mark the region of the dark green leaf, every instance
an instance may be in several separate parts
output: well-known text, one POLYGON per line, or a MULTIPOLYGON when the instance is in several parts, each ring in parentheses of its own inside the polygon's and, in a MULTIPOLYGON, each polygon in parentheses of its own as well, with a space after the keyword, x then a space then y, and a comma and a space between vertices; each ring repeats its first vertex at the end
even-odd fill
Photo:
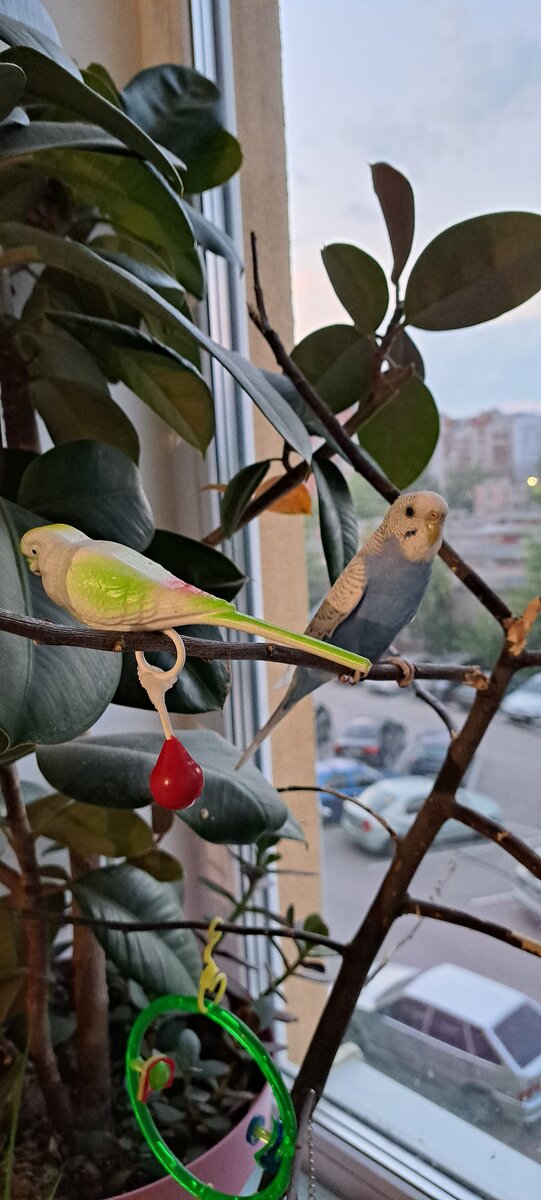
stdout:
POLYGON ((169 273, 163 260, 149 245, 137 239, 121 235, 101 234, 91 240, 90 247, 111 263, 115 263, 147 284, 176 307, 181 308, 184 302, 185 290, 174 276, 169 273))
POLYGON ((247 505, 251 497, 267 473, 270 463, 270 459, 245 466, 230 481, 223 496, 221 508, 221 521, 223 530, 226 537, 230 537, 236 530, 247 505))
POLYGON ((79 339, 96 360, 108 379, 113 382, 122 381, 187 442, 204 453, 214 433, 214 413, 212 397, 204 378, 192 364, 165 345, 132 327, 75 314, 54 312, 49 315, 51 319, 79 339))
POLYGON ((104 66, 98 62, 94 62, 82 71, 82 76, 85 83, 100 95, 118 108, 122 109, 122 105, 119 93, 113 80, 104 66))
POLYGON ((180 198, 171 186, 149 163, 115 154, 87 151, 82 155, 77 150, 59 149, 37 152, 32 161, 36 167, 62 181, 84 203, 93 208, 99 208, 104 217, 108 217, 117 230, 148 242, 158 250, 183 285, 200 300, 204 295, 204 282, 201 264, 195 248, 193 230, 185 215, 180 198))
POLYGON ((358 522, 347 483, 340 469, 332 461, 323 461, 319 463, 314 462, 314 473, 318 490, 319 518, 322 542, 330 580, 332 585, 359 548, 358 522))
POLYGON ((4 120, 18 104, 25 90, 26 84, 26 78, 24 73, 19 67, 8 64, 0 63, 0 121, 4 120))
POLYGON ((371 165, 373 185, 381 207, 388 232, 393 254, 393 268, 391 279, 393 283, 397 284, 410 254, 415 226, 415 212, 413 191, 407 178, 395 168, 386 163, 381 162, 371 165))
POLYGON ((329 936, 329 928, 319 914, 315 913, 310 913, 305 919, 303 923, 303 929, 307 932, 315 933, 326 937, 329 936))
MULTIPOLYGON (((205 783, 201 798, 189 809, 177 814, 198 834, 210 842, 250 844, 266 831, 276 831, 284 824, 287 814, 286 806, 276 791, 253 764, 236 771, 239 751, 217 734, 207 730, 183 731, 181 737, 186 749, 203 768, 205 783)), ((76 739, 59 747, 39 747, 38 758, 40 769, 52 787, 86 803, 122 808, 136 808, 148 805, 152 799, 148 781, 163 743, 163 735, 158 733, 133 733, 76 739)))
POLYGON ((220 93, 214 84, 192 68, 168 64, 143 69, 130 81, 122 93, 125 108, 130 117, 155 140, 187 164, 187 173, 183 181, 188 195, 221 185, 239 169, 242 159, 240 147, 236 139, 224 129, 222 122, 222 107, 220 93))
POLYGON ((322 251, 322 258, 331 283, 339 299, 361 333, 371 334, 379 327, 386 313, 389 301, 388 289, 384 273, 379 264, 368 254, 356 246, 342 243, 327 245, 322 251))
MULTIPOLYGON (((239 570, 235 563, 221 552, 194 539, 165 530, 157 530, 146 552, 148 557, 161 564, 174 575, 199 588, 229 601, 233 600, 247 580, 239 570)), ((206 638, 210 627, 207 627, 206 638)))
POLYGON ((89 249, 66 238, 60 239, 43 231, 14 222, 0 224, 0 245, 21 248, 21 256, 31 256, 33 261, 41 261, 105 288, 115 296, 135 306, 142 316, 152 315, 165 324, 190 335, 193 340, 217 359, 247 393, 290 446, 308 462, 311 458, 311 446, 309 437, 304 427, 278 392, 268 384, 263 372, 234 352, 226 350, 207 335, 154 291, 119 268, 103 261, 89 249))
POLYGON ((282 839, 292 840, 306 842, 306 838, 302 827, 298 821, 291 812, 289 812, 284 823, 276 832, 276 836, 277 840, 282 839))
POLYGON ((300 394, 295 386, 285 375, 263 369, 262 373, 265 378, 280 395, 285 399, 293 412, 301 421, 310 435, 323 438, 332 446, 334 452, 343 455, 343 451, 328 432, 319 417, 314 414, 308 404, 300 394))
MULTIPOLYGON (((97 924, 93 929, 108 957, 115 965, 123 978, 134 980, 150 994, 159 995, 173 993, 192 995, 196 994, 202 963, 193 931, 184 929, 126 933, 109 929, 97 924)), ((182 920, 183 914, 174 887, 155 880, 148 873, 128 864, 94 871, 77 880, 72 888, 83 913, 93 918, 120 921, 169 922, 182 920)))
POLYGON ((338 413, 361 401, 365 396, 371 381, 373 357, 373 345, 369 337, 360 337, 355 326, 338 324, 322 328, 308 335, 293 349, 291 357, 333 413, 338 413))
POLYGON ((153 849, 153 838, 149 826, 133 812, 126 810, 115 810, 83 804, 57 792, 34 801, 27 805, 27 813, 34 836, 43 836, 84 855, 103 855, 107 857, 131 856, 145 853, 153 849))
MULTIPOLYGON (((0 158, 10 158, 21 155, 28 155, 38 152, 63 148, 116 152, 124 150, 123 144, 116 139, 105 133, 97 126, 79 123, 48 121, 32 121, 28 126, 12 125, 0 129, 0 158)), ((0 72, 7 69, 8 65, 0 63, 0 72)))
POLYGON ((28 167, 20 164, 12 167, 4 166, 0 173, 0 221, 24 218, 39 202, 45 190, 46 183, 41 175, 28 167))
POLYGON ((359 442, 372 456, 396 486, 402 489, 407 487, 417 479, 427 465, 436 446, 439 434, 439 417, 432 395, 423 382, 415 376, 403 385, 397 396, 376 413, 358 432, 359 442))
POLYGON ((38 456, 34 451, 22 450, 13 448, 4 448, 2 452, 0 486, 0 495, 5 499, 14 502, 16 501, 21 479, 27 467, 38 456))
MULTIPOLYGON (((116 654, 71 647, 37 646, 29 640, 3 632, 0 636, 0 660, 2 664, 2 686, 0 696, 0 754, 12 758, 26 752, 36 742, 64 741, 90 728, 107 707, 118 685, 121 665, 116 654)), ((78 625, 48 598, 39 579, 31 574, 18 548, 19 540, 28 529, 46 523, 34 515, 4 501, 0 501, 0 609, 62 624, 78 625)))
POLYGON ((403 366, 413 364, 415 368, 415 374, 423 381, 425 377, 424 363, 418 348, 405 330, 401 327, 395 334, 390 351, 390 357, 393 363, 398 366, 403 366))
MULTIPOLYGON (((225 663, 218 661, 205 662, 204 660, 188 656, 184 667, 177 681, 167 692, 167 707, 170 712, 194 714, 222 709, 230 689, 230 673, 225 663)), ((153 711, 153 706, 147 693, 141 686, 138 679, 134 654, 124 654, 121 679, 112 703, 153 711)), ((182 627, 181 634, 188 636, 195 636, 218 641, 222 640, 219 631, 209 626, 186 626, 182 627)), ((163 669, 171 667, 171 654, 150 652, 146 654, 148 662, 163 669)))
POLYGON ((21 6, 20 0, 0 0, 0 40, 11 46, 31 48, 42 52, 77 79, 81 78, 80 72, 73 61, 65 54, 61 48, 57 32, 52 21, 43 5, 24 0, 25 12, 21 6), (38 20, 38 9, 41 10, 41 16, 38 20), (11 15, 17 13, 17 20, 11 15))
POLYGON ((501 212, 469 219, 445 230, 428 245, 414 265, 406 288, 405 309, 407 323, 423 329, 438 330, 463 328, 493 319, 525 302, 541 289, 541 215, 527 212, 501 212))
MULTIPOLYGON (((28 92, 41 101, 58 106, 79 118, 94 123, 118 139, 133 152, 148 160, 178 190, 181 186, 177 171, 161 148, 120 109, 108 101, 45 54, 27 46, 19 45, 4 52, 0 57, 2 61, 15 62, 26 74, 28 92)), ((0 22, 0 36, 2 31, 0 22)))
MULTIPOLYGON (((145 871, 155 879, 164 882, 174 882, 180 880, 183 875, 182 867, 176 859, 166 852, 154 846, 147 851, 134 857, 127 859, 131 864, 145 871)), ((92 812, 96 811, 94 806, 92 812)))
POLYGON ((183 208, 192 226, 197 242, 205 249, 225 258, 234 265, 242 269, 243 265, 241 258, 232 239, 222 230, 191 205, 183 201, 183 208))
POLYGON ((19 503, 51 521, 72 524, 90 537, 120 542, 140 551, 145 550, 154 534, 152 514, 137 467, 128 457, 113 447, 97 441, 80 440, 55 447, 33 461, 24 473, 19 493, 19 503))

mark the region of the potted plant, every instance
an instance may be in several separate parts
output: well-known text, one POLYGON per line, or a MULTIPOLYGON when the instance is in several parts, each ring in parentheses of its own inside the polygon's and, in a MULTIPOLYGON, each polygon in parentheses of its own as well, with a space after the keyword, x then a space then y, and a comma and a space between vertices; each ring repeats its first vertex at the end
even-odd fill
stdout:
MULTIPOLYGON (((162 742, 157 734, 86 735, 110 703, 144 707, 147 699, 137 684, 131 648, 155 649, 160 664, 167 644, 161 635, 113 636, 75 627, 28 573, 17 546, 22 533, 39 523, 67 522, 95 537, 122 541, 194 585, 231 600, 245 581, 235 563, 213 547, 172 531, 157 530, 138 469, 139 445, 135 429, 109 391, 120 379, 197 452, 204 452, 214 432, 213 398, 201 368, 201 351, 218 359, 285 440, 281 474, 269 478, 270 461, 248 464, 226 487, 213 546, 277 502, 298 513, 308 503, 305 482, 311 469, 317 485, 321 538, 331 583, 357 550, 357 526, 350 491, 336 454, 390 503, 423 472, 438 438, 438 417, 419 353, 405 326, 445 330, 489 320, 524 300, 540 288, 538 215, 507 213, 474 218, 438 235, 413 266, 403 297, 399 281, 411 249, 415 209, 411 187, 398 170, 376 163, 372 174, 393 249, 394 311, 382 330, 390 294, 383 269, 360 248, 341 244, 325 248, 324 266, 352 322, 314 332, 288 355, 266 312, 254 243, 257 308, 252 317, 276 355, 278 371, 265 373, 212 341, 193 320, 193 300, 204 295, 203 249, 237 260, 232 243, 184 199, 226 180, 240 165, 239 145, 221 125, 217 89, 191 69, 168 65, 141 72, 121 94, 100 65, 81 72, 64 54, 45 8, 32 0, 33 28, 11 17, 12 4, 0 0, 0 37, 10 48, 0 56, 0 388, 4 441, 0 456, 0 765, 1 811, 0 904, 0 1095, 6 1195, 110 1200, 114 1193, 167 1200, 179 1190, 155 1179, 156 1167, 136 1133, 125 1097, 123 1055, 127 1032, 148 996, 195 990, 201 967, 200 942, 210 911, 194 924, 182 914, 182 865, 163 840, 173 818, 155 813, 151 824, 137 813, 151 803, 148 778, 162 742), (46 788, 25 781, 24 757, 35 749, 46 788), (37 416, 45 423, 54 447, 41 454, 37 416)), ((247 847, 241 896, 219 892, 234 928, 245 911, 263 911, 265 938, 287 938, 294 949, 279 975, 255 1000, 231 985, 229 1003, 264 1035, 272 1036, 272 994, 295 969, 319 969, 323 946, 341 954, 342 966, 292 1090, 301 1131, 322 1089, 359 994, 393 920, 405 914, 459 923, 541 956, 541 946, 489 921, 408 895, 416 871, 446 819, 459 820, 500 845, 541 879, 541 860, 518 837, 456 802, 456 791, 516 671, 541 665, 541 653, 525 646, 541 604, 535 596, 520 617, 445 543, 441 558, 499 626, 500 650, 488 680, 477 666, 416 664, 416 677, 463 680, 475 688, 475 700, 416 819, 403 839, 394 837, 392 862, 365 918, 349 944, 334 942, 317 913, 298 925, 291 907, 278 921, 253 893, 278 861, 280 839, 304 836, 280 795, 253 765, 234 772, 239 753, 224 738, 202 728, 183 734, 187 749, 206 771, 203 797, 179 817, 208 842, 247 847)), ((197 1157, 243 1122, 260 1085, 241 1055, 199 1020, 166 1019, 154 1033, 179 1068, 176 1087, 154 1101, 179 1154, 197 1157)), ((172 713, 201 713, 222 707, 230 684, 223 657, 253 655, 253 647, 229 647, 187 628, 189 662, 167 699, 172 713)), ((397 679, 401 672, 390 665, 375 667, 374 678, 397 679)), ((282 660, 313 666, 310 656, 283 654, 282 660)))

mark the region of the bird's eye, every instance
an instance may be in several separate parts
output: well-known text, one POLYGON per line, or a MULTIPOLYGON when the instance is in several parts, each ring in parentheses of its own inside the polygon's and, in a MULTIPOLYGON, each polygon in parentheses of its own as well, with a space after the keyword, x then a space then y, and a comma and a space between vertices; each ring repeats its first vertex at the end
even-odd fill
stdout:
POLYGON ((406 508, 405 512, 406 516, 410 518, 414 517, 414 510, 413 506, 409 505, 406 508))
POLYGON ((38 550, 37 552, 37 548, 33 547, 31 550, 31 554, 34 556, 37 556, 38 550))

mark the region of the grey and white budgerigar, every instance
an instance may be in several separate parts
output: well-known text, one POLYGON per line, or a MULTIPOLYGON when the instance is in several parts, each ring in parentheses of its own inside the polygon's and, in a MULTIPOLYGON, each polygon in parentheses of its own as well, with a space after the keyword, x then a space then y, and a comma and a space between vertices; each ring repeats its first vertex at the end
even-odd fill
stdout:
MULTIPOLYGON (((306 634, 351 650, 361 649, 374 662, 382 655, 405 625, 415 616, 428 586, 434 560, 441 546, 448 505, 439 494, 429 491, 404 493, 392 504, 379 527, 346 566, 322 602, 307 628, 306 634)), ((286 694, 268 721, 245 751, 237 765, 242 766, 288 712, 304 697, 328 680, 328 673, 320 669, 299 667, 295 671, 286 694)))

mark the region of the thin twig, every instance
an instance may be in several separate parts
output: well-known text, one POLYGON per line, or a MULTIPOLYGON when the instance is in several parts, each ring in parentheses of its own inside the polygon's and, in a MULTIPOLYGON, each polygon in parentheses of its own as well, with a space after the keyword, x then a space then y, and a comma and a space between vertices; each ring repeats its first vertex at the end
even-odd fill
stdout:
POLYGON ((477 810, 472 809, 455 801, 451 813, 452 818, 461 822, 474 830, 482 836, 498 845, 507 853, 524 866, 537 878, 541 880, 541 856, 529 847, 527 843, 497 822, 483 815, 477 810))
POLYGON ((402 905, 400 915, 413 915, 422 919, 428 918, 438 920, 472 930, 502 941, 511 946, 541 958, 541 943, 530 937, 513 931, 494 922, 476 916, 469 912, 440 905, 430 901, 421 900, 408 897, 402 905))
POLYGON ((413 684, 413 689, 416 695, 425 703, 434 710, 443 722, 449 733, 452 739, 455 736, 457 729, 449 712, 444 704, 440 701, 426 688, 421 685, 418 681, 414 679, 413 684))
POLYGON ((301 786, 303 785, 293 785, 276 788, 280 793, 299 792, 315 792, 332 796, 345 802, 350 802, 367 813, 377 822, 382 826, 392 840, 399 846, 400 841, 400 837, 381 814, 371 808, 357 797, 353 797, 332 788, 313 785, 301 786))

